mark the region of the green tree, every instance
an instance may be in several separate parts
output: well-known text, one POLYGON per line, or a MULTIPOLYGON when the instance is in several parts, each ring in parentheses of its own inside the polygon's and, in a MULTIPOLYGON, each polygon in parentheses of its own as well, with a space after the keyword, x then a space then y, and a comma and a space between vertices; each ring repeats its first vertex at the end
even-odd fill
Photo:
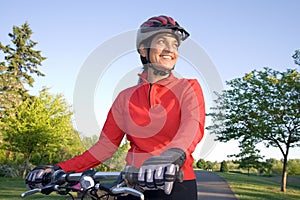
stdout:
POLYGON ((37 68, 41 66, 42 61, 47 59, 41 55, 41 51, 34 49, 37 44, 38 43, 30 39, 33 33, 29 26, 27 22, 19 27, 17 26, 13 26, 13 33, 9 33, 8 35, 11 39, 12 45, 3 45, 0 41, 0 49, 3 53, 4 57, 3 61, 0 60, 0 113, 0 119, 4 117, 3 112, 7 109, 13 108, 17 106, 28 96, 26 88, 28 86, 32 87, 34 80, 34 76, 44 76, 44 74, 37 68))
POLYGON ((23 154, 25 162, 23 175, 24 177, 30 161, 35 153, 47 152, 51 157, 56 152, 64 147, 68 140, 72 139, 73 133, 72 135, 73 130, 71 120, 72 111, 70 111, 70 107, 66 102, 62 95, 50 95, 47 88, 40 92, 38 97, 27 98, 20 106, 15 109, 15 114, 6 116, 0 124, 2 126, 4 122, 6 125, 3 131, 3 145, 1 147, 12 152, 18 152, 23 154))
POLYGON ((243 157, 243 158, 239 160, 239 168, 246 169, 247 169, 248 177, 250 174, 250 169, 253 168, 258 169, 258 171, 261 167, 261 162, 258 160, 262 157, 255 155, 250 155, 246 157, 243 157))
POLYGON ((288 173, 291 175, 300 175, 300 159, 290 159, 288 162, 287 169, 288 167, 288 173))
POLYGON ((205 160, 203 159, 199 159, 197 162, 197 167, 200 169, 206 169, 207 166, 205 160))
POLYGON ((299 50, 295 50, 295 52, 293 56, 292 56, 294 60, 295 64, 300 65, 300 50, 298 49, 299 50))
MULTIPOLYGON (((113 156, 103 163, 96 167, 96 170, 103 171, 122 171, 126 165, 126 161, 125 159, 128 151, 130 147, 130 143, 125 139, 118 148, 116 152, 115 152, 113 156)), ((94 135, 90 137, 82 137, 82 141, 85 147, 88 148, 95 144, 99 138, 99 136, 95 135, 94 135)))
POLYGON ((278 174, 282 173, 283 163, 281 161, 274 158, 269 158, 271 159, 266 159, 265 166, 267 169, 268 174, 278 174))
POLYGON ((215 165, 216 164, 210 161, 206 161, 206 169, 210 171, 212 171, 215 165))
POLYGON ((263 71, 257 71, 255 70, 241 78, 237 78, 225 83, 231 88, 223 91, 223 93, 218 95, 216 102, 215 112, 209 114, 213 119, 214 124, 206 129, 217 135, 219 141, 226 142, 233 139, 239 140, 242 148, 243 141, 250 141, 255 145, 262 142, 267 147, 272 146, 280 149, 283 157, 283 163, 281 187, 281 191, 286 191, 287 166, 289 149, 300 145, 300 106, 300 73, 296 70, 292 69, 288 69, 284 73, 267 68, 263 71))
POLYGON ((272 173, 272 163, 269 161, 272 159, 265 159, 267 160, 261 163, 262 165, 260 169, 259 168, 259 173, 261 174, 265 174, 264 173, 268 175, 271 175, 272 173))
POLYGON ((104 163, 109 169, 107 170, 112 171, 122 171, 126 165, 126 162, 125 157, 126 159, 127 152, 130 147, 130 144, 126 139, 122 144, 117 150, 111 158, 104 162, 106 163, 104 163))
MULTIPOLYGON (((34 165, 44 165, 57 163, 71 158, 75 156, 80 154, 86 150, 80 139, 78 131, 74 130, 71 131, 66 134, 66 140, 62 141, 62 145, 58 145, 57 147, 50 150, 49 151, 47 150, 39 152, 35 152, 32 156, 30 163, 34 165)), ((62 137, 64 137, 63 134, 62 137)))
POLYGON ((248 177, 250 174, 250 169, 253 168, 257 169, 258 171, 262 166, 262 165, 260 161, 261 160, 264 158, 259 155, 260 150, 256 149, 255 146, 251 140, 246 140, 242 141, 239 147, 240 147, 241 151, 239 154, 231 155, 239 159, 237 162, 239 164, 238 168, 247 169, 248 177))
POLYGON ((227 167, 227 162, 226 161, 222 161, 221 164, 220 168, 220 172, 229 172, 228 165, 227 167))
POLYGON ((97 141, 98 141, 99 137, 98 135, 93 135, 89 137, 85 136, 82 136, 81 139, 83 144, 86 148, 87 149, 94 145, 97 141))

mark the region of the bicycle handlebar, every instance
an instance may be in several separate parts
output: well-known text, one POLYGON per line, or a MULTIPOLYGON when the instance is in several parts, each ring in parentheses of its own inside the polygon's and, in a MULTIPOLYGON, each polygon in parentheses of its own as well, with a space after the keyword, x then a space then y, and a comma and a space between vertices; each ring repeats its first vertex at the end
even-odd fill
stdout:
MULTIPOLYGON (((138 190, 133 188, 138 181, 138 173, 139 169, 132 166, 128 166, 121 172, 96 172, 93 170, 88 170, 84 172, 80 173, 71 173, 67 174, 62 170, 56 170, 52 176, 51 183, 47 185, 42 188, 38 188, 27 191, 21 194, 21 198, 25 198, 25 197, 36 193, 49 194, 55 190, 58 194, 64 195, 68 194, 70 195, 69 191, 85 192, 91 189, 105 191, 111 196, 117 196, 121 194, 130 194, 134 196, 138 197, 142 200, 144 200, 144 194, 138 190), (76 183, 80 183, 82 190, 74 189, 76 188, 69 186, 76 183), (101 181, 114 181, 114 184, 101 184, 101 181)), ((183 177, 182 171, 180 169, 178 174, 177 179, 180 183, 182 181, 183 177)))
MULTIPOLYGON (((114 181, 118 178, 121 173, 119 172, 97 172, 91 177, 96 181, 114 181)), ((56 180, 59 182, 79 182, 83 174, 84 173, 71 173, 69 174, 65 174, 58 178, 60 179, 56 180)))
POLYGON ((126 181, 123 179, 118 182, 115 182, 120 176, 121 172, 96 172, 92 174, 87 174, 84 172, 82 173, 76 173, 64 174, 47 185, 42 188, 36 188, 25 192, 20 195, 21 198, 24 198, 28 196, 36 193, 49 194, 55 191, 61 195, 65 195, 69 193, 69 191, 80 191, 77 189, 75 189, 69 186, 63 185, 65 183, 79 182, 84 192, 92 188, 96 190, 101 190, 109 193, 109 195, 114 196, 125 194, 130 194, 134 196, 138 197, 142 200, 144 200, 144 194, 134 188, 128 187, 126 181), (113 184, 101 184, 100 181, 115 181, 113 184), (95 182, 100 182, 96 184, 95 182))

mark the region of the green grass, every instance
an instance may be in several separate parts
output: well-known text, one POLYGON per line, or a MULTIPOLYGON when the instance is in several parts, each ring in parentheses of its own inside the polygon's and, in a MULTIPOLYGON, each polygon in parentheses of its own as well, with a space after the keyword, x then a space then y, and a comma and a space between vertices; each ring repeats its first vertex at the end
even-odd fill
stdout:
MULTIPOLYGON (((6 178, 0 177, 0 200, 20 200, 23 198, 20 198, 20 194, 28 190, 26 189, 24 179, 18 178, 6 178)), ((45 195, 39 194, 34 194, 23 199, 26 200, 65 200, 69 197, 65 196, 59 196, 56 194, 45 195)))
POLYGON ((287 191, 284 193, 280 191, 280 183, 281 177, 279 176, 266 177, 253 175, 249 176, 245 174, 235 173, 223 173, 217 172, 215 173, 224 178, 229 184, 232 190, 235 194, 238 199, 241 200, 293 200, 300 199, 300 176, 292 176, 288 177, 287 187, 287 191))

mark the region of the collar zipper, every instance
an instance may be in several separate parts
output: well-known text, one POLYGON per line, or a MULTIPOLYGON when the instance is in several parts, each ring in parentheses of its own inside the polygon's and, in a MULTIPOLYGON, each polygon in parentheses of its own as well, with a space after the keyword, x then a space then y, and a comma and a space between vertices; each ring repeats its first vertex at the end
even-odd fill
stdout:
POLYGON ((151 106, 151 93, 152 85, 154 84, 150 83, 149 84, 150 88, 149 86, 148 97, 149 106, 151 109, 152 104, 151 106))

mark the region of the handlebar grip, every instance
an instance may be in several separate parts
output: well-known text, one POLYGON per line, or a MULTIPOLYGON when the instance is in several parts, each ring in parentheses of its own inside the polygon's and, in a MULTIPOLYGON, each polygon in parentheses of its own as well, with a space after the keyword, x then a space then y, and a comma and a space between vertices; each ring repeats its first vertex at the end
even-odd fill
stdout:
MULTIPOLYGON (((121 173, 122 179, 126 181, 128 185, 136 185, 138 182, 139 168, 137 168, 133 166, 126 166, 122 172, 121 173)), ((180 169, 178 172, 176 179, 178 182, 182 182, 184 177, 183 171, 180 169)))
POLYGON ((138 180, 139 168, 137 168, 133 166, 126 166, 122 172, 121 173, 122 179, 126 181, 128 185, 134 185, 138 183, 138 180))

